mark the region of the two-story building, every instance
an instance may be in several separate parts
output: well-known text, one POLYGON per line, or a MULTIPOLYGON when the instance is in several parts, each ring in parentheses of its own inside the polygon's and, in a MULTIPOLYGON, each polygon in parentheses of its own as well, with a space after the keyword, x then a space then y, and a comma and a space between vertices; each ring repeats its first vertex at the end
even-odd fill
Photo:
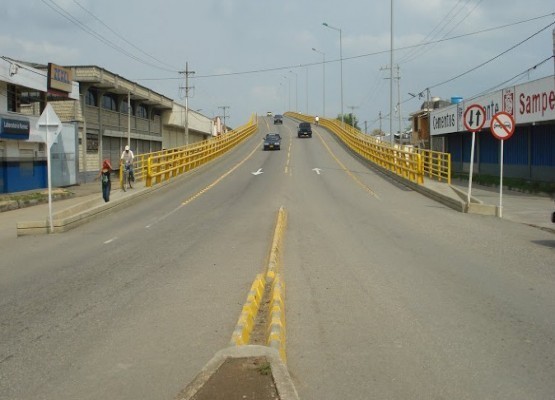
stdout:
POLYGON ((0 63, 0 113, 7 127, 15 125, 11 120, 27 121, 29 134, 17 133, 13 129, 0 132, 0 192, 9 192, 46 187, 45 172, 46 165, 44 138, 34 135, 36 122, 47 103, 51 104, 61 121, 72 129, 74 148, 68 149, 71 145, 66 133, 65 147, 53 146, 53 151, 62 153, 52 161, 61 159, 64 168, 69 170, 70 180, 55 180, 54 186, 74 184, 89 181, 97 175, 102 160, 109 159, 115 168, 119 163, 119 159, 125 145, 129 144, 136 155, 184 145, 208 139, 215 134, 212 119, 178 104, 174 100, 97 66, 56 66, 56 74, 50 74, 50 65, 28 63, 3 57, 0 63), (51 85, 51 75, 57 75, 62 82, 57 85, 51 85), (29 162, 31 155, 34 167, 32 178, 29 170, 29 162))

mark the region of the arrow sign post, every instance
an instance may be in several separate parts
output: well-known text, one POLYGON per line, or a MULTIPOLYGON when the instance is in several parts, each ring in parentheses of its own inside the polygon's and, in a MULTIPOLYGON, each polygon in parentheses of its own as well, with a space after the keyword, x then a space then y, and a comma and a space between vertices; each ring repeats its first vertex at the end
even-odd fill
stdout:
POLYGON ((503 200, 503 181, 504 147, 504 141, 510 138, 514 132, 515 128, 515 122, 513 116, 506 112, 499 112, 494 115, 491 121, 490 126, 493 136, 500 140, 500 187, 499 210, 499 217, 502 218, 503 200))
POLYGON ((47 165, 48 187, 49 228, 49 232, 53 233, 52 206, 52 193, 51 170, 51 148, 62 128, 62 123, 50 104, 47 104, 37 123, 37 129, 42 132, 45 132, 45 139, 47 151, 47 165))
POLYGON ((471 104, 465 111, 463 117, 464 125, 467 130, 472 133, 471 155, 470 160, 469 182, 467 200, 467 204, 470 205, 472 185, 473 173, 474 160, 475 142, 475 136, 476 132, 481 130, 485 124, 486 116, 485 108, 478 104, 471 104))

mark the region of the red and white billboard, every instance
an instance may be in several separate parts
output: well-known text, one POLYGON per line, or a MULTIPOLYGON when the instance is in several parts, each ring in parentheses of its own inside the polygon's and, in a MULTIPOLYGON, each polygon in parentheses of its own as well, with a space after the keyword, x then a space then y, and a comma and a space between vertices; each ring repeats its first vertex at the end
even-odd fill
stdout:
POLYGON ((552 120, 555 120, 555 78, 551 76, 539 80, 516 86, 514 89, 515 96, 514 113, 515 120, 517 124, 528 123, 552 120))

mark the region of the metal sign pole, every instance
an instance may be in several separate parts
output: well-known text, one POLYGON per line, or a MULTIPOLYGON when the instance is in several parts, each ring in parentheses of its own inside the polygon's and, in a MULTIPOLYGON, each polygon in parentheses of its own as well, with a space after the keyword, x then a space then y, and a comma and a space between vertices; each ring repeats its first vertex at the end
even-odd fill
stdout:
POLYGON ((46 114, 46 136, 47 158, 47 166, 48 188, 48 198, 49 220, 49 233, 53 233, 53 227, 52 206, 52 190, 51 167, 51 159, 50 140, 49 135, 48 118, 48 114, 46 114))
POLYGON ((472 135, 471 154, 470 159, 470 163, 469 182, 467 200, 467 204, 468 208, 470 206, 471 196, 472 185, 473 175, 474 155, 475 143, 475 136, 476 134, 473 130, 472 135))
POLYGON ((500 147, 500 152, 501 150, 500 157, 500 189, 499 210, 499 217, 502 218, 503 204, 503 168, 504 160, 503 162, 504 148, 504 140, 501 140, 500 147))

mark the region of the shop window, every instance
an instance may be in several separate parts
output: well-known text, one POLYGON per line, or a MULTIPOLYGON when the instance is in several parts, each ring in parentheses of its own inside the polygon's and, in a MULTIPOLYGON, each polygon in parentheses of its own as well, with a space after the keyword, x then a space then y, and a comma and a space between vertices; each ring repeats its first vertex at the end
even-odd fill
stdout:
POLYGON ((87 134, 86 138, 87 144, 87 153, 91 153, 95 154, 98 153, 99 145, 98 135, 96 134, 87 134))
POLYGON ((115 111, 117 110, 115 96, 110 94, 104 94, 102 97, 102 108, 109 110, 115 111))
POLYGON ((85 95, 85 101, 86 105, 93 106, 97 106, 96 98, 96 94, 92 89, 88 89, 85 95))
POLYGON ((15 85, 9 84, 7 86, 7 111, 14 112, 20 112, 21 99, 21 95, 18 89, 15 85))
POLYGON ((137 117, 144 118, 148 118, 148 114, 147 111, 146 106, 142 105, 139 105, 137 108, 137 114, 136 112, 137 117))

